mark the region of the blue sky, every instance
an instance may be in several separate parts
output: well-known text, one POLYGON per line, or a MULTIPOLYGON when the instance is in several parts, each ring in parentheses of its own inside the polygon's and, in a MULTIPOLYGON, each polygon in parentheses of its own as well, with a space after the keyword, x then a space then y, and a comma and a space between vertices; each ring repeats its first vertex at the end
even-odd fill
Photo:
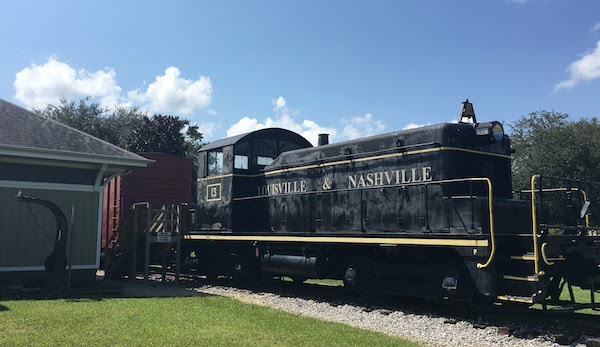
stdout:
POLYGON ((0 97, 30 109, 43 107, 62 98, 77 100, 87 95, 106 106, 137 105, 150 112, 181 116, 199 124, 208 141, 266 126, 282 126, 301 133, 314 142, 319 132, 330 132, 334 142, 413 126, 457 120, 461 101, 467 98, 473 102, 479 121, 499 120, 509 123, 530 112, 543 109, 567 113, 575 119, 600 116, 600 0, 534 0, 342 1, 338 0, 302 1, 63 1, 18 1, 3 2, 2 39, 0 78, 0 97))

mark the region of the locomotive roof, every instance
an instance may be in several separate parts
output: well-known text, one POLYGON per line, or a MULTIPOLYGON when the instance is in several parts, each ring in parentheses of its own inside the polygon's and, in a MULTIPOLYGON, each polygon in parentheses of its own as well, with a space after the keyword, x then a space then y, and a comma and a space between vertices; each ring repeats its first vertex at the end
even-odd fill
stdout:
POLYGON ((276 138, 289 140, 305 147, 312 147, 312 144, 302 136, 292 131, 281 128, 266 128, 242 134, 214 141, 202 147, 199 151, 202 152, 237 144, 243 140, 267 138, 271 139, 276 138))
MULTIPOLYGON (((312 148, 305 148, 282 153, 274 162, 265 168, 265 171, 276 170, 282 166, 286 166, 311 162, 323 158, 346 157, 349 155, 360 155, 360 154, 426 145, 444 144, 449 135, 458 132, 466 135, 474 132, 472 123, 443 123, 432 125, 382 134, 320 146, 312 148)), ((456 137, 459 135, 451 135, 456 137)))

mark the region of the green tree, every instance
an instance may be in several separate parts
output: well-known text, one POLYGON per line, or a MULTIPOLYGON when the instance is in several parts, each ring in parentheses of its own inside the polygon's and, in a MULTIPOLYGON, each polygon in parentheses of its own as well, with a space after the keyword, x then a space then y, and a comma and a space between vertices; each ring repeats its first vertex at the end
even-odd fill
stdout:
POLYGON ((202 135, 198 130, 198 125, 190 126, 190 121, 174 116, 170 116, 156 115, 151 118, 146 117, 143 121, 143 126, 133 130, 127 149, 134 152, 158 152, 194 158, 197 150, 201 144, 202 135), (187 128, 185 135, 183 131, 187 128))
POLYGON ((82 99, 78 102, 61 99, 59 105, 48 104, 44 110, 34 110, 36 113, 62 123, 123 148, 126 148, 131 141, 131 133, 136 129, 142 126, 144 121, 147 117, 147 113, 141 110, 137 107, 130 107, 118 106, 112 111, 106 108, 102 108, 98 102, 91 102, 90 96, 82 99))
POLYGON ((120 147, 127 148, 131 142, 132 133, 142 126, 147 118, 147 113, 141 110, 137 107, 128 107, 118 106, 102 121, 103 127, 103 139, 120 147))
POLYGON ((600 124, 597 118, 585 119, 574 121, 566 114, 562 113, 543 111, 537 111, 522 117, 511 126, 512 130, 511 137, 513 147, 516 151, 513 157, 513 185, 516 190, 528 187, 532 175, 537 174, 594 181, 600 181, 600 172, 596 167, 600 161, 600 124))
POLYGON ((101 124, 101 117, 106 113, 106 109, 102 108, 98 103, 92 103, 88 104, 90 97, 86 97, 78 102, 61 99, 59 105, 48 104, 45 109, 41 110, 34 109, 35 112, 51 119, 55 120, 99 138, 103 138, 103 132, 101 124))
POLYGON ((101 107, 99 103, 91 101, 90 96, 76 102, 62 99, 58 105, 48 104, 44 110, 33 110, 39 114, 62 123, 128 150, 135 152, 158 152, 193 158, 202 145, 202 136, 197 125, 190 125, 190 121, 176 116, 169 116, 157 115, 150 117, 138 107, 131 107, 117 106, 113 110, 101 107))
POLYGON ((188 124, 186 132, 186 156, 192 158, 196 158, 198 152, 203 145, 202 138, 203 140, 203 134, 199 130, 199 125, 192 125, 188 124))

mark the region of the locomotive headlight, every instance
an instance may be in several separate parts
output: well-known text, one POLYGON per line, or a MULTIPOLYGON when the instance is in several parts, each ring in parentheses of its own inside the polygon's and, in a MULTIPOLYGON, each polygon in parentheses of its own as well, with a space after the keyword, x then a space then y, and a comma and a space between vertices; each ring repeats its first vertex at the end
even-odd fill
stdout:
POLYGON ((503 126, 498 122, 488 122, 486 123, 481 123, 475 124, 475 132, 478 137, 485 138, 499 142, 503 139, 504 133, 503 126))
POLYGON ((492 135, 495 141, 499 142, 503 139, 504 135, 504 133, 503 126, 498 122, 494 122, 492 128, 492 135))

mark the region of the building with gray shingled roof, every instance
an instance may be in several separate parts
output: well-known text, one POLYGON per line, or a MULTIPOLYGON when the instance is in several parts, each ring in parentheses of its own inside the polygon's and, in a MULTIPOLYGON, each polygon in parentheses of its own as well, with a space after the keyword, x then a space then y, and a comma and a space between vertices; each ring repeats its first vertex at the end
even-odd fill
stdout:
POLYGON ((18 201, 16 197, 18 193, 50 201, 62 210, 69 224, 67 235, 67 264, 70 276, 74 282, 93 281, 100 262, 100 243, 102 204, 104 187, 111 179, 132 169, 145 167, 152 161, 77 130, 0 99, 0 285, 27 282, 42 282, 48 279, 44 264, 48 255, 52 253, 56 242, 58 222, 48 208, 38 204, 18 201))

